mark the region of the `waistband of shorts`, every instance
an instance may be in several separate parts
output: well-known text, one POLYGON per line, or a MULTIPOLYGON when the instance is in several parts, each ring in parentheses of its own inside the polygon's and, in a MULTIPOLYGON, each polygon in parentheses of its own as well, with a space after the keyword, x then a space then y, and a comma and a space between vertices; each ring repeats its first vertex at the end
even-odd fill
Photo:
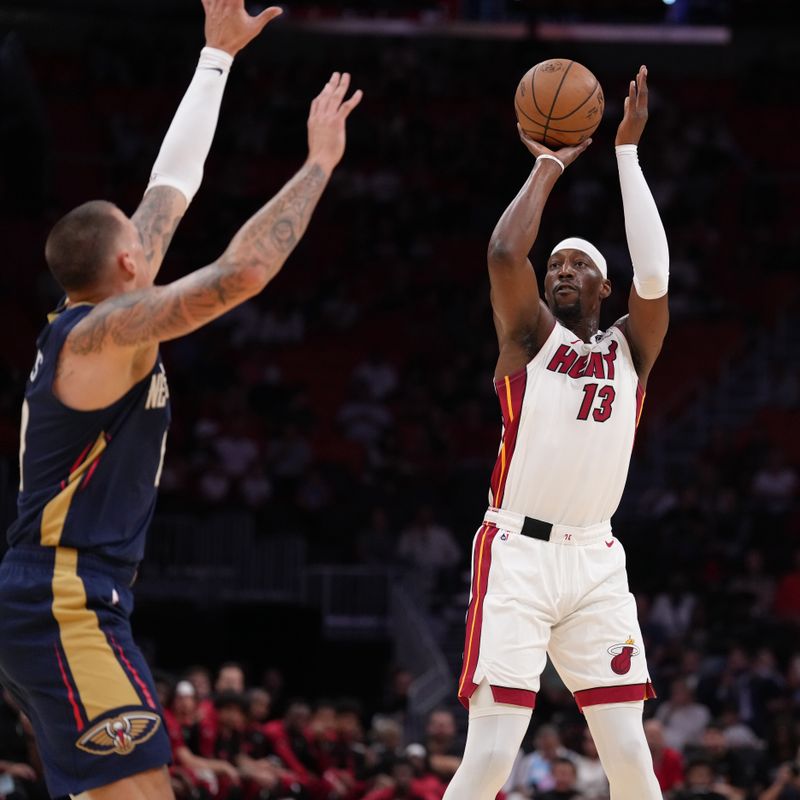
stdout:
POLYGON ((489 507, 484 517, 484 521, 494 525, 501 530, 559 544, 570 545, 589 545, 601 539, 606 539, 613 535, 610 520, 584 527, 550 523, 534 519, 509 510, 489 507))
MULTIPOLYGON (((127 586, 132 586, 136 578, 139 564, 130 564, 118 561, 89 552, 77 551, 78 557, 78 571, 85 571, 98 572, 113 578, 118 583, 127 586)), ((59 551, 72 553, 76 552, 74 548, 30 545, 21 544, 13 547, 8 550, 3 558, 3 562, 10 563, 29 564, 45 566, 50 569, 54 568, 56 556, 59 551)))

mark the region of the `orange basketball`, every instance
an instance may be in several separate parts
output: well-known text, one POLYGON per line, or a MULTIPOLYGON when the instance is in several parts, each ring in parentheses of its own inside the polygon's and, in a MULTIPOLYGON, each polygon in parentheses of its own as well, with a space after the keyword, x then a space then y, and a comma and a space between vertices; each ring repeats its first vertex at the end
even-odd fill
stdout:
POLYGON ((578 144, 592 135, 600 123, 604 108, 604 99, 601 86, 591 71, 578 62, 565 59, 550 59, 535 65, 523 76, 516 90, 515 101, 516 116, 522 129, 528 136, 552 149, 578 144))

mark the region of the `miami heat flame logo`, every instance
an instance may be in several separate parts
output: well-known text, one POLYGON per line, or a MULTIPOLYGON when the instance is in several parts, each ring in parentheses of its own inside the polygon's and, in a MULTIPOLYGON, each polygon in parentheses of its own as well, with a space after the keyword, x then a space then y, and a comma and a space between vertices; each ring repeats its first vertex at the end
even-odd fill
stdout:
POLYGON ((94 755, 108 755, 114 753, 121 755, 126 755, 132 752, 136 746, 150 739, 158 729, 161 719, 157 714, 145 711, 137 711, 120 714, 112 718, 104 720, 96 724, 80 737, 76 743, 78 748, 94 755))
POLYGON ((631 658, 639 654, 640 650, 635 644, 633 638, 629 637, 624 644, 616 644, 608 648, 607 652, 613 656, 610 663, 612 669, 616 674, 621 675, 628 673, 631 667, 631 658))

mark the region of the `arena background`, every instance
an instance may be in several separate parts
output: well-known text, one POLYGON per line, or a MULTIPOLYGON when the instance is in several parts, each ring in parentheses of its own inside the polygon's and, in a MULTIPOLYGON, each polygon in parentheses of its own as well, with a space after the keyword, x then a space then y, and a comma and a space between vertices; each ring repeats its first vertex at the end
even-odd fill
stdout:
MULTIPOLYGON (((431 709, 446 706, 462 732, 466 716, 454 699, 463 635, 471 538, 481 519, 501 425, 490 378, 496 354, 484 254, 493 225, 528 173, 532 160, 515 135, 512 94, 523 71, 547 57, 572 57, 594 70, 606 92, 606 113, 590 149, 560 181, 545 211, 535 265, 557 239, 575 232, 595 241, 607 256, 615 289, 600 321, 606 326, 623 313, 630 275, 612 143, 627 85, 641 63, 648 65, 652 107, 639 154, 668 231, 671 255, 671 328, 650 382, 626 492, 614 526, 625 545, 659 701, 648 704, 646 716, 657 714, 682 680, 714 719, 745 725, 759 743, 763 769, 743 789, 750 798, 770 783, 776 766, 795 758, 800 738, 800 537, 797 483, 800 424, 798 278, 800 153, 796 142, 799 47, 790 22, 790 3, 628 0, 297 3, 235 62, 202 187, 173 242, 161 280, 170 280, 213 260, 245 219, 303 163, 307 106, 333 69, 348 70, 366 97, 348 124, 348 150, 298 249, 262 296, 187 339, 164 346, 174 414, 156 519, 138 582, 134 631, 154 668, 176 680, 190 664, 243 663, 249 687, 268 683, 278 716, 287 698, 358 698, 366 730, 374 713, 401 710, 409 742, 421 738, 431 709), (414 548, 415 530, 438 525, 440 570, 414 548)), ((86 199, 106 197, 132 213, 202 44, 202 7, 191 0, 70 2, 0 2, 0 320, 0 510, 5 527, 14 518, 19 410, 37 332, 59 296, 43 262, 43 239, 57 216, 86 199)), ((543 721, 575 725, 575 712, 560 682, 548 672, 530 733, 543 721)))

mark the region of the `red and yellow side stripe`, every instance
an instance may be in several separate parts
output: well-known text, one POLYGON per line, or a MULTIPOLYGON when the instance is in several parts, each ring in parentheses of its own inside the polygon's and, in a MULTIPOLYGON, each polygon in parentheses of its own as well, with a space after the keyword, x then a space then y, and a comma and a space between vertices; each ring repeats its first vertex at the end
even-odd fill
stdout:
POLYGON ((488 587, 491 558, 492 543, 498 531, 497 527, 485 522, 476 537, 473 558, 473 571, 470 603, 467 616, 466 635, 462 672, 459 682, 458 695, 463 705, 468 706, 468 700, 476 688, 473 679, 478 663, 482 627, 483 607, 488 587))
POLYGON ((497 460, 491 478, 491 504, 496 507, 501 506, 507 478, 517 439, 527 380, 527 368, 519 372, 495 381, 495 386, 500 404, 503 420, 503 435, 497 460))

